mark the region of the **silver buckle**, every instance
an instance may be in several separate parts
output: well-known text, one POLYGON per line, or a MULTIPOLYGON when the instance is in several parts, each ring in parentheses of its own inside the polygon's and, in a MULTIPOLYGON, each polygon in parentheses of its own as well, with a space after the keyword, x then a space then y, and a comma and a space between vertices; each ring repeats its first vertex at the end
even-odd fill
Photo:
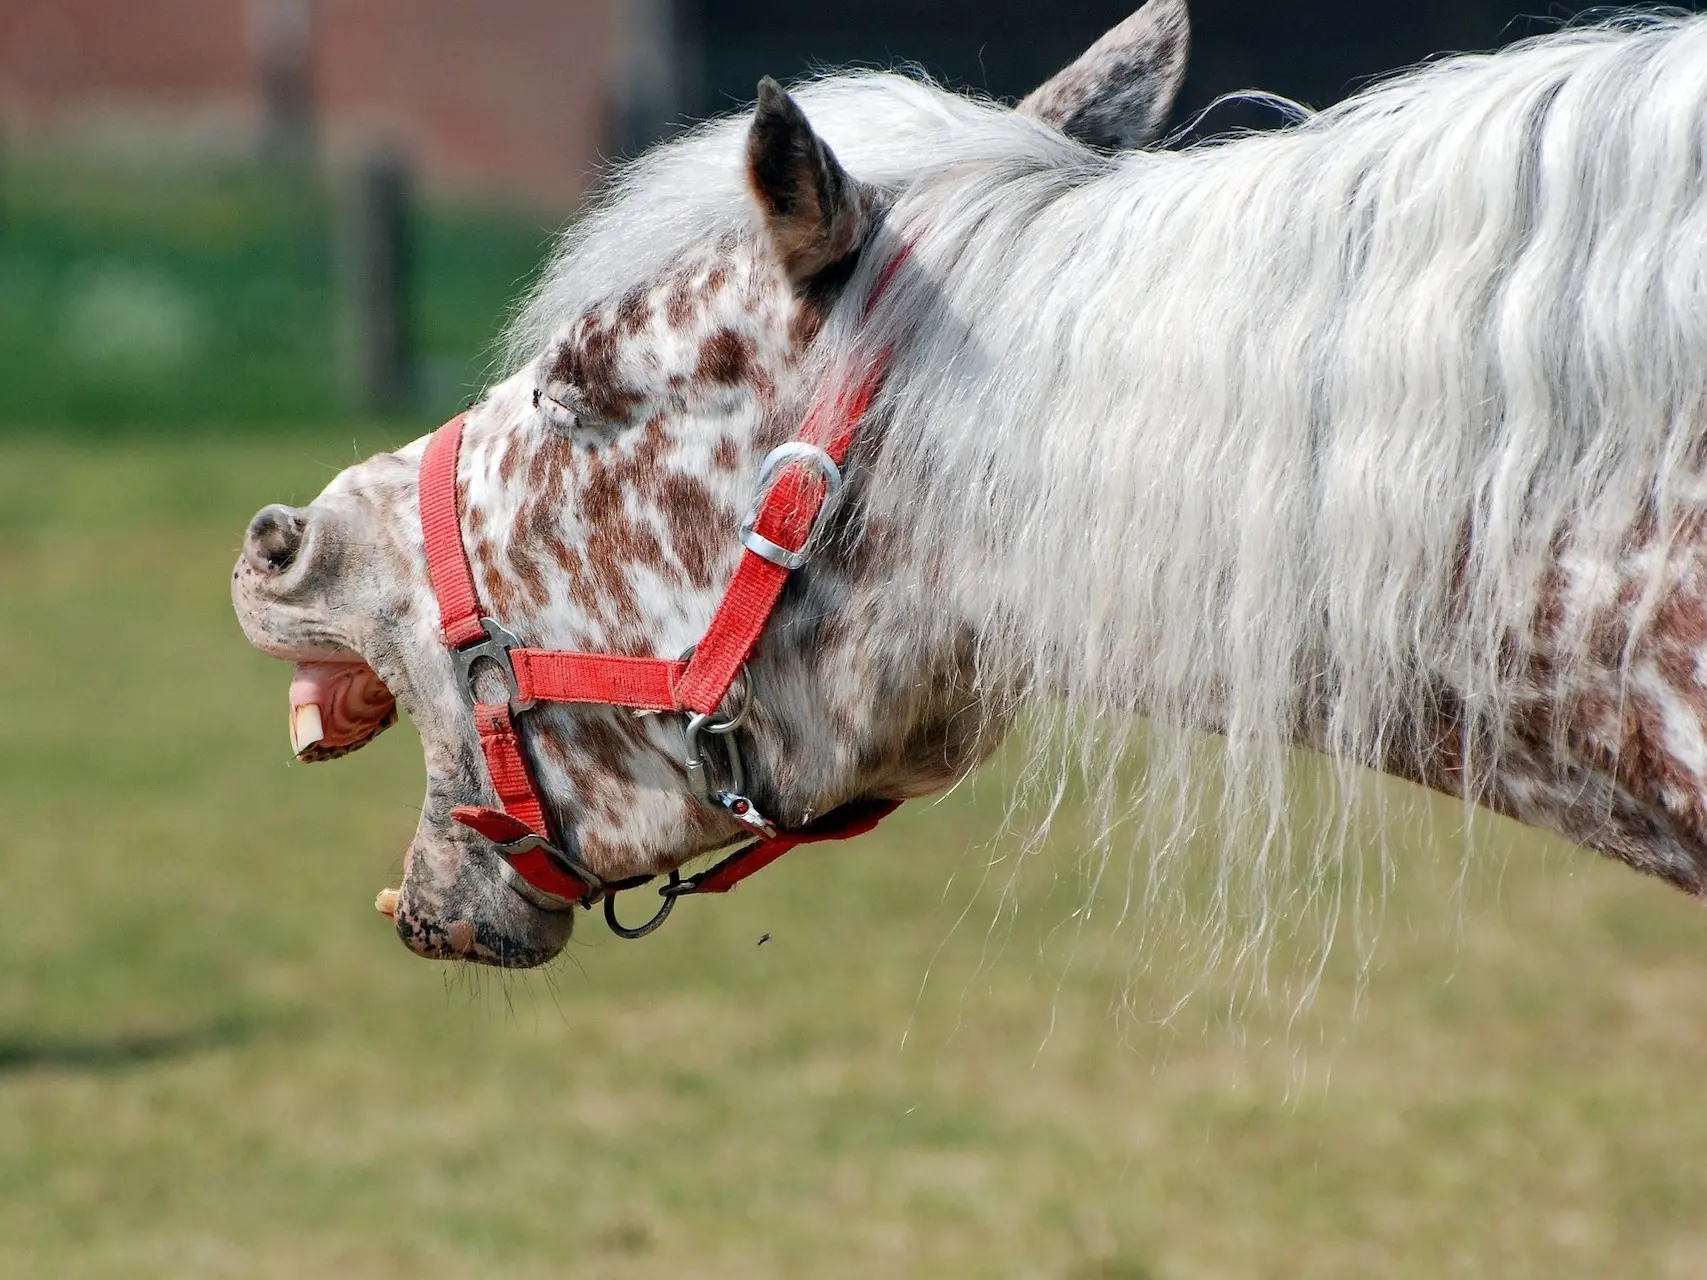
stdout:
MULTIPOLYGON (((510 842, 492 842, 494 849, 503 857, 502 865, 508 867, 514 857, 536 850, 543 850, 552 861, 585 884, 588 891, 577 905, 586 906, 596 905, 606 894, 606 887, 602 879, 583 863, 569 856, 549 841, 535 833, 531 833, 510 842)), ((556 897, 536 888, 530 884, 530 888, 543 896, 556 897)), ((518 879, 526 879, 516 873, 518 879)))
POLYGON ((496 863, 504 884, 533 906, 543 911, 560 914, 569 913, 575 910, 578 904, 574 901, 562 898, 532 885, 512 864, 508 859, 500 858, 496 863))
POLYGON ((472 680, 474 663, 488 658, 499 668, 508 688, 510 710, 518 712, 528 710, 535 705, 532 700, 522 701, 510 656, 510 649, 523 647, 518 639, 492 618, 482 617, 481 624, 487 639, 451 651, 462 692, 471 705, 477 701, 472 680))
POLYGON ((790 571, 800 568, 811 558, 820 535, 840 503, 843 491, 843 477, 838 466, 825 450, 803 441, 793 441, 780 446, 767 455, 761 468, 756 495, 740 527, 740 540, 747 549, 766 560, 790 571), (810 462, 820 470, 826 482, 826 492, 806 539, 799 551, 792 551, 757 533, 755 527, 764 503, 772 488, 778 472, 794 461, 810 462))

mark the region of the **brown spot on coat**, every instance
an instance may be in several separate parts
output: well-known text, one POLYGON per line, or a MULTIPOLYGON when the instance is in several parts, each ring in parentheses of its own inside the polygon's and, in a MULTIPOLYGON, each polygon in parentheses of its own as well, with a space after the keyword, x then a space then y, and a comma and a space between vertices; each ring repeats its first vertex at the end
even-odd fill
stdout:
POLYGON ((627 293, 618 305, 616 312, 616 326, 622 333, 632 336, 645 329, 650 319, 651 313, 645 289, 637 288, 627 293))
POLYGON ((720 550, 733 535, 730 515, 720 508, 705 485, 695 477, 671 472, 659 486, 658 505, 667 526, 671 548, 695 588, 703 590, 713 585, 720 550))
POLYGON ((671 327, 678 329, 687 327, 695 313, 697 300, 689 282, 685 280, 679 280, 669 291, 666 298, 666 319, 671 327))
POLYGON ((790 345, 797 352, 803 350, 814 341, 822 325, 823 315, 819 308, 810 304, 802 304, 797 306, 789 321, 788 334, 790 345))
POLYGON ((490 612, 499 618, 513 620, 518 616, 520 600, 517 592, 509 579, 499 571, 495 564, 487 564, 481 576, 484 601, 490 612))
POLYGON ((747 380, 752 368, 754 345, 750 340, 728 328, 721 328, 709 337, 702 347, 695 376, 699 381, 731 386, 738 385, 747 380))

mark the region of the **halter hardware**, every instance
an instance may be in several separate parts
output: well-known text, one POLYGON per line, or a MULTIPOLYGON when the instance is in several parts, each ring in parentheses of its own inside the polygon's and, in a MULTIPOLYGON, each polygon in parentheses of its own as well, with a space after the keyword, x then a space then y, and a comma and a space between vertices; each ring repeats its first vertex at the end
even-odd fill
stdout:
MULTIPOLYGON (((732 735, 747 722, 753 706, 753 684, 744 662, 740 669, 737 684, 740 691, 739 705, 733 716, 720 721, 714 712, 684 712, 685 738, 684 767, 690 786, 701 800, 709 804, 718 803, 718 793, 712 784, 700 740, 702 732, 714 735, 723 741, 725 770, 734 793, 745 790, 744 766, 737 741, 732 735)), ((697 643, 682 651, 681 662, 691 661, 697 649, 697 643)))
POLYGON ((589 907, 607 894, 607 885, 580 859, 572 857, 540 835, 531 833, 518 839, 504 842, 493 842, 494 849, 513 867, 515 858, 535 850, 540 850, 587 886, 587 894, 581 901, 589 907))
POLYGON ((843 492, 843 478, 837 462, 823 449, 802 439, 782 444, 771 452, 762 463, 755 497, 740 526, 740 540, 748 550, 770 562, 790 571, 803 567, 811 558, 822 531, 829 523, 840 504, 843 492), (755 530, 781 468, 797 461, 811 462, 824 476, 825 490, 812 524, 798 550, 779 545, 755 530))
POLYGON ((690 785, 704 802, 720 807, 761 839, 776 838, 778 828, 762 815, 755 804, 745 793, 744 766, 737 739, 732 735, 746 719, 751 703, 750 695, 733 720, 719 721, 707 714, 694 714, 687 719, 685 769, 690 785), (728 787, 719 789, 712 784, 701 743, 701 733, 713 735, 722 743, 728 787))
POLYGON ((487 638, 451 650, 452 659, 456 666, 459 684, 465 698, 471 706, 479 701, 473 688, 473 670, 476 663, 484 659, 493 662, 504 678, 509 694, 508 703, 512 711, 518 712, 531 709, 535 704, 533 700, 522 698, 510 654, 511 649, 521 649, 520 640, 491 617, 481 617, 479 623, 487 638))
POLYGON ((629 940, 635 940, 645 937, 661 926, 674 908, 680 893, 672 891, 678 890, 682 882, 679 871, 673 869, 669 874, 668 883, 659 890, 662 901, 654 915, 641 925, 633 928, 625 927, 618 921, 615 911, 615 895, 604 898, 604 916, 607 927, 616 936, 629 940))
MULTIPOLYGON (((857 800, 794 831, 778 831, 745 793, 744 767, 736 736, 752 709, 753 687, 745 668, 791 573, 808 563, 844 498, 843 464, 855 433, 881 383, 888 356, 887 352, 847 376, 834 379, 814 404, 797 439, 772 450, 762 464, 754 499, 738 530, 744 553, 703 637, 677 660, 531 649, 483 611, 462 534, 458 476, 464 416, 453 419, 432 436, 421 461, 419 505, 429 580, 439 607, 442 638, 453 658, 459 687, 471 708, 498 807, 458 806, 450 816, 491 842, 510 885, 535 906, 558 911, 604 903, 605 922, 619 938, 642 938, 659 927, 682 895, 724 892, 799 844, 847 839, 867 832, 899 805, 893 800, 857 800), (685 716, 684 770, 696 797, 743 825, 747 832, 714 867, 685 879, 672 870, 657 913, 632 930, 616 920, 613 895, 652 878, 606 881, 550 837, 551 824, 514 717, 540 702, 621 706, 638 715, 672 712, 685 716), (473 685, 474 668, 483 660, 493 663, 505 681, 507 701, 483 703, 473 685), (727 788, 712 785, 703 747, 706 734, 722 742, 727 788), (740 706, 727 720, 717 714, 738 680, 742 686, 740 706), (814 468, 823 482, 814 486, 804 468, 814 468)), ((911 250, 907 244, 884 265, 865 306, 868 315, 911 250)))
POLYGON ((777 837, 778 827, 761 814, 750 798, 735 791, 724 790, 716 793, 716 801, 732 816, 745 825, 754 833, 765 840, 777 837))

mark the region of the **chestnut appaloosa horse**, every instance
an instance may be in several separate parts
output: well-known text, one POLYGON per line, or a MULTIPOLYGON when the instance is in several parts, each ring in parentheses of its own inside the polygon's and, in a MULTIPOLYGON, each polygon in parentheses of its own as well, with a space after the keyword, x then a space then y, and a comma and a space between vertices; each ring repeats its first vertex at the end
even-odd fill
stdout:
POLYGON ((1624 19, 1406 73, 1280 131, 1154 150, 1183 71, 1188 33, 1183 0, 1154 0, 1014 109, 891 74, 834 74, 787 92, 765 80, 753 111, 713 123, 622 168, 567 234, 510 337, 511 373, 434 436, 347 469, 306 509, 266 508, 252 522, 232 586, 244 632, 263 652, 293 662, 292 747, 309 761, 352 751, 406 710, 422 736, 429 783, 401 889, 380 902, 418 953, 526 967, 562 949, 578 906, 667 875, 664 900, 725 889, 798 842, 856 836, 902 800, 942 789, 981 763, 1022 709, 1041 709, 1065 760, 1134 795, 1114 759, 1144 718, 1143 803, 1160 814, 1148 874, 1172 875, 1194 824, 1185 797, 1204 731, 1224 739, 1222 876, 1242 920, 1284 911, 1303 877, 1335 875, 1348 837, 1329 833, 1296 858, 1284 779, 1293 748, 1422 783, 1567 837, 1699 895, 1707 875, 1707 20, 1624 19), (724 860, 684 880, 678 868, 713 851, 724 860))

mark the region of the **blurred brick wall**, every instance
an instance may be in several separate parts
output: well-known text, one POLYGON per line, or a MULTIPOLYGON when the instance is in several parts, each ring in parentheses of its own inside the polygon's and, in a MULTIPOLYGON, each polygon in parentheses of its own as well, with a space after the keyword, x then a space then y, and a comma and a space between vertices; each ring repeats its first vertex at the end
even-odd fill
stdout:
POLYGON ((39 129, 130 105, 148 112, 174 108, 233 109, 241 101, 250 80, 246 36, 246 8, 239 0, 157 0, 153 3, 127 3, 123 0, 0 0, 0 111, 14 128, 39 129))
POLYGON ((318 9, 316 81, 333 145, 376 134, 406 140, 427 173, 467 185, 563 204, 581 194, 608 125, 615 66, 615 0, 321 0, 318 9))
MULTIPOLYGON (((376 142, 396 143, 414 159, 424 180, 434 186, 564 208, 580 196, 610 125, 617 57, 617 0, 314 0, 313 78, 320 134, 334 156, 376 142)), ((261 108, 248 5, 242 0, 0 0, 0 126, 24 138, 109 132, 128 139, 153 135, 163 143, 250 142, 258 137, 261 108)))

